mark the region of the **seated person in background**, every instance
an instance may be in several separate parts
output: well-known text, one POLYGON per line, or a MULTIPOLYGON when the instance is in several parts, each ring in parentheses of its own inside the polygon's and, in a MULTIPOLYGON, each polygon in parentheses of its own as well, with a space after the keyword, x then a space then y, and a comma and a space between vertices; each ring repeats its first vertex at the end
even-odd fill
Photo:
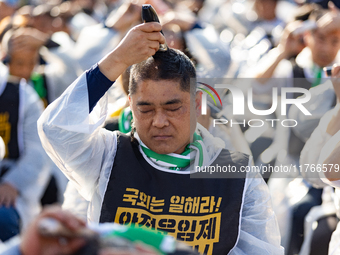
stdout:
MULTIPOLYGON (((301 171, 303 178, 315 188, 323 188, 329 186, 321 180, 319 173, 322 166, 318 164, 318 159, 325 145, 340 129, 339 121, 340 111, 340 106, 338 103, 334 108, 326 112, 320 120, 319 124, 315 129, 306 143, 301 153, 300 159, 301 171)), ((333 196, 332 198, 325 196, 325 191, 323 191, 322 200, 322 206, 324 209, 325 214, 319 217, 317 229, 313 229, 313 238, 311 242, 311 254, 325 254, 328 249, 328 244, 332 233, 336 227, 337 219, 335 215, 327 212, 327 200, 333 200, 333 196)), ((335 91, 337 102, 340 97, 339 83, 334 79, 338 74, 340 67, 335 66, 333 72, 333 84, 329 81, 331 83, 333 95, 335 91)), ((338 194, 334 199, 336 204, 340 202, 338 194)), ((301 119, 301 124, 306 125, 308 125, 309 120, 305 119, 306 124, 301 119)), ((312 111, 312 115, 316 119, 319 115, 312 111)), ((316 90, 327 84, 323 84, 313 89, 316 90)), ((315 95, 320 100, 324 99, 323 96, 315 95)), ((334 247, 329 249, 330 252, 334 247)), ((339 210, 336 214, 339 215, 339 210)), ((320 104, 325 103, 321 101, 320 104)))
MULTIPOLYGON (((337 98, 334 87, 330 79, 324 83, 320 86, 314 87, 310 89, 311 95, 311 99, 303 105, 312 113, 309 116, 305 115, 294 105, 290 106, 289 117, 291 119, 295 119, 300 124, 293 128, 295 134, 303 141, 307 141, 311 135, 314 129, 317 127, 320 120, 324 115, 328 111, 332 109, 336 104, 338 99, 337 98)), ((317 24, 318 28, 326 34, 330 33, 340 28, 340 12, 333 4, 329 4, 332 11, 323 16, 318 20, 317 24)))
POLYGON ((22 66, 16 66, 18 70, 16 76, 24 78, 33 86, 46 106, 56 98, 61 95, 66 88, 77 76, 78 66, 77 62, 70 53, 73 43, 66 33, 62 32, 51 35, 42 32, 35 28, 31 27, 29 17, 17 14, 12 18, 7 18, 0 23, 0 36, 2 56, 2 61, 6 64, 11 64, 16 65, 21 64, 22 66), (15 55, 15 59, 11 59, 11 55, 15 55), (57 39, 58 43, 52 41, 57 39), (34 56, 38 53, 38 57, 34 56))
POLYGON ((40 197, 46 184, 47 169, 46 168, 47 156, 42 147, 38 136, 36 123, 43 110, 43 106, 41 102, 33 89, 22 80, 21 81, 16 77, 8 76, 8 69, 0 62, 0 134, 5 144, 6 152, 5 157, 0 163, 0 240, 4 241, 11 237, 19 233, 21 223, 24 227, 33 215, 39 212, 39 207, 40 197))
MULTIPOLYGON (((314 8, 309 17, 308 22, 298 23, 289 23, 283 34, 282 39, 278 47, 274 49, 268 54, 267 58, 257 65, 264 70, 258 70, 254 76, 257 81, 252 84, 254 93, 271 95, 273 88, 277 88, 279 93, 282 87, 291 87, 309 89, 318 85, 323 82, 325 75, 322 68, 332 64, 336 61, 337 55, 340 48, 340 31, 339 27, 328 30, 323 30, 318 21, 330 14, 331 10, 326 10, 319 8, 314 8)), ((295 254, 299 251, 303 242, 304 224, 305 217, 312 207, 321 204, 322 189, 317 189, 305 182, 304 184, 308 190, 308 193, 296 203, 286 203, 286 209, 282 211, 282 206, 281 201, 289 201, 285 199, 274 201, 274 209, 279 219, 279 223, 282 237, 285 242, 283 245, 287 248, 287 254, 295 254)), ((278 144, 277 151, 285 151, 285 156, 277 159, 276 163, 286 165, 292 164, 299 165, 299 160, 301 151, 304 145, 305 141, 295 134, 294 128, 289 128, 286 136, 284 136, 284 130, 279 130, 280 127, 276 129, 276 137, 285 137, 282 142, 278 144)), ((278 196, 287 197, 289 192, 282 193, 282 189, 289 189, 288 178, 271 178, 268 183, 273 196, 278 196), (276 188, 281 186, 280 190, 276 188)), ((327 103, 335 106, 336 100, 334 94, 327 103)), ((300 93, 291 93, 286 96, 293 99, 301 95, 300 93)), ((279 115, 282 119, 287 117, 279 115)), ((299 175, 297 171, 295 175, 299 175)))
POLYGON ((301 24, 299 21, 288 24, 282 36, 282 39, 278 47, 274 48, 263 61, 259 63, 260 70, 254 72, 254 76, 258 82, 254 87, 254 91, 258 93, 267 93, 271 94, 271 88, 283 86, 300 87, 308 89, 315 86, 319 85, 325 76, 321 68, 331 65, 335 62, 340 46, 340 28, 336 27, 326 31, 319 27, 318 21, 324 17, 329 15, 330 11, 315 7, 310 13, 308 21, 301 24), (284 82, 277 80, 271 82, 269 78, 285 78, 284 82), (293 80, 293 78, 306 78, 307 82, 301 82, 303 79, 297 79, 293 80), (296 61, 289 61, 297 55, 296 61))
POLYGON ((30 29, 24 28, 17 29, 11 29, 4 34, 1 44, 1 49, 3 58, 3 62, 8 66, 9 74, 19 79, 23 78, 29 83, 30 83, 44 103, 45 107, 48 105, 48 92, 47 87, 46 80, 45 76, 33 71, 37 69, 39 62, 39 47, 17 47, 13 42, 16 38, 28 31, 30 29))
MULTIPOLYGON (((45 65, 39 65, 39 50, 42 46, 41 43, 35 44, 33 37, 27 38, 28 34, 32 36, 33 33, 37 33, 36 29, 22 27, 18 29, 11 29, 5 33, 2 42, 2 50, 4 57, 4 61, 7 65, 11 79, 15 79, 19 80, 23 78, 27 81, 28 85, 34 88, 40 98, 43 102, 45 107, 55 98, 56 90, 62 90, 57 88, 49 83, 51 76, 45 73, 45 65), (26 37, 25 42, 26 46, 21 45, 24 43, 19 38, 26 37)), ((52 161, 49 160, 51 176, 47 189, 42 198, 42 204, 49 204, 63 201, 63 193, 66 187, 67 181, 65 177, 52 161)))

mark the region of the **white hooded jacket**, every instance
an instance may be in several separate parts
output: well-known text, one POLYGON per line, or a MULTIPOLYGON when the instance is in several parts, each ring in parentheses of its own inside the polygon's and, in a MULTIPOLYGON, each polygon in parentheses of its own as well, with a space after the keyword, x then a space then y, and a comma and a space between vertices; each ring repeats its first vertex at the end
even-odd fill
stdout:
MULTIPOLYGON (((102 129, 107 113, 107 93, 100 100, 89 115, 89 108, 87 82, 86 74, 83 74, 64 92, 62 96, 49 105, 42 115, 38 122, 39 135, 46 152, 76 187, 81 195, 90 202, 87 219, 91 222, 99 222, 102 203, 117 149, 117 133, 102 129)), ((267 187, 262 178, 247 178, 245 188, 240 229, 237 244, 229 254, 283 254, 283 249, 280 245, 280 236, 276 219, 271 207, 271 199, 267 187)), ((208 154, 213 156, 220 151, 222 147, 219 146, 208 154)), ((175 174, 189 174, 178 170, 175 174)), ((247 177, 253 177, 256 175, 248 173, 247 177)))
MULTIPOLYGON (((46 165, 48 158, 41 145, 38 135, 36 122, 43 110, 43 104, 34 90, 23 80, 21 80, 19 90, 20 100, 19 113, 19 138, 20 158, 15 161, 7 159, 0 160, 0 170, 2 166, 9 166, 10 170, 2 177, 1 182, 5 182, 10 184, 16 188, 19 192, 15 207, 18 211, 24 228, 29 222, 40 210, 40 199, 43 191, 46 186, 46 182, 48 177, 48 172, 46 165)), ((8 71, 6 67, 0 63, 0 95, 2 94, 7 83, 8 75, 8 71)))

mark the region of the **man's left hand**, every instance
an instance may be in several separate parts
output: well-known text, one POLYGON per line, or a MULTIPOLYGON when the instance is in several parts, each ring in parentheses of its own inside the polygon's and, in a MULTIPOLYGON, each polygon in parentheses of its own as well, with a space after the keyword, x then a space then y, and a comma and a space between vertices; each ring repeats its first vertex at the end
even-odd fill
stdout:
POLYGON ((138 24, 140 21, 140 15, 142 8, 140 5, 132 3, 125 3, 118 9, 116 13, 109 18, 106 22, 106 26, 111 27, 117 31, 123 33, 124 33, 128 30, 134 25, 138 24))
POLYGON ((44 208, 40 215, 32 222, 22 234, 22 241, 20 247, 20 249, 23 255, 66 255, 73 254, 86 244, 86 240, 80 237, 68 238, 60 236, 51 237, 42 235, 39 230, 39 225, 41 220, 45 218, 52 218, 59 222, 62 226, 72 233, 80 230, 86 228, 86 223, 82 220, 78 218, 71 213, 63 210, 59 207, 55 206, 50 206, 44 208))
POLYGON ((8 183, 4 183, 0 184, 0 206, 10 207, 15 205, 16 199, 19 193, 18 191, 15 187, 8 183))

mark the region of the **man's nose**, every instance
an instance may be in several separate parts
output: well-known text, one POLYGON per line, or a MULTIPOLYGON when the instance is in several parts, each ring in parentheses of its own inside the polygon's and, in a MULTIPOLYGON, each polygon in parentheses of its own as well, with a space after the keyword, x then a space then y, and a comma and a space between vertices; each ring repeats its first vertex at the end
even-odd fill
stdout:
POLYGON ((167 117, 165 113, 161 110, 158 111, 157 110, 153 118, 153 122, 152 124, 154 127, 161 128, 165 127, 169 125, 169 122, 167 117))
POLYGON ((319 53, 322 52, 327 52, 327 51, 329 47, 326 41, 325 43, 321 44, 320 45, 318 48, 319 53))

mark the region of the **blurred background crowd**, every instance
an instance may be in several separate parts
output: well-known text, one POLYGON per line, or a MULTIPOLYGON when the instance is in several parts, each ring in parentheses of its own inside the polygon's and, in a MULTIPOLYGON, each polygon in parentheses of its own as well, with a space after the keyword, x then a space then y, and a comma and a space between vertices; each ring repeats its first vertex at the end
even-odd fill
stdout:
MULTIPOLYGON (((224 140, 227 148, 241 151, 253 155, 255 166, 303 165, 298 171, 286 173, 268 173, 264 176, 270 190, 281 233, 282 243, 287 254, 340 254, 340 241, 335 230, 338 222, 339 202, 334 182, 324 183, 318 173, 306 168, 312 164, 317 164, 323 147, 340 129, 340 116, 337 102, 340 96, 339 81, 327 77, 322 68, 338 63, 338 53, 340 49, 340 1, 313 0, 80 0, 0 0, 0 135, 3 141, 0 152, 4 157, 0 164, 0 240, 5 241, 22 230, 43 205, 57 203, 86 218, 87 204, 48 157, 41 146, 35 123, 45 107, 59 96, 82 73, 94 65, 117 45, 131 27, 141 23, 141 4, 151 4, 157 11, 169 47, 180 49, 192 59, 196 66, 198 77, 213 86, 217 78, 237 86, 246 93, 251 87, 253 108, 260 110, 271 109, 274 96, 280 99, 282 88, 303 88, 310 91, 311 97, 304 105, 312 115, 305 115, 295 104, 290 107, 287 115, 282 115, 279 108, 268 115, 258 116, 248 111, 241 117, 232 115, 232 93, 227 90, 218 90, 223 102, 223 107, 209 102, 208 114, 201 117, 200 121, 210 132, 224 140), (213 125, 213 118, 222 118, 240 123, 236 125, 213 125), (298 124, 289 128, 279 124, 285 119, 294 119, 298 124), (9 100, 16 100, 17 104, 9 105, 9 100), (259 124, 249 123, 255 118, 259 124), (12 231, 6 233, 4 225, 12 231), (4 86, 8 84, 20 84, 17 86, 4 86), (270 123, 264 119, 276 119, 270 123)), ((109 91, 109 114, 106 129, 130 132, 131 113, 127 107, 126 93, 129 80, 127 70, 109 91)), ((289 93, 286 98, 297 98, 302 93, 289 93)), ((335 78, 340 74, 337 68, 332 74, 335 78)))

